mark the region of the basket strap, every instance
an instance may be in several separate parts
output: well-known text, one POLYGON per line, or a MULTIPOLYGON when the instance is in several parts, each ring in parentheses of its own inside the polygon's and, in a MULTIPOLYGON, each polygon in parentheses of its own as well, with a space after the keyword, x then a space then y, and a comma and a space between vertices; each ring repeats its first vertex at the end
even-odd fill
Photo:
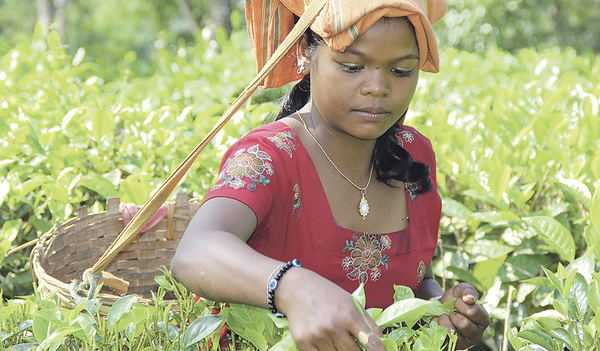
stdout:
POLYGON ((143 206, 99 259, 91 268, 92 274, 99 274, 127 244, 131 242, 143 227, 166 200, 187 172, 199 154, 246 101, 268 74, 274 69, 276 65, 303 34, 312 23, 328 0, 313 0, 306 8, 304 13, 291 31, 267 62, 263 68, 232 104, 208 134, 194 149, 165 181, 143 206))

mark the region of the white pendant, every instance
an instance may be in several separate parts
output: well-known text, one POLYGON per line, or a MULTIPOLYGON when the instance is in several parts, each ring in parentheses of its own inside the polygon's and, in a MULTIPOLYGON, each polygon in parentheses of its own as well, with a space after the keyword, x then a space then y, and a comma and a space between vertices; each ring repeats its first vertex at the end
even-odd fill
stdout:
POLYGON ((366 220, 366 217, 369 213, 369 205, 367 201, 365 196, 365 192, 361 192, 361 199, 359 205, 359 213, 362 217, 363 220, 366 220))

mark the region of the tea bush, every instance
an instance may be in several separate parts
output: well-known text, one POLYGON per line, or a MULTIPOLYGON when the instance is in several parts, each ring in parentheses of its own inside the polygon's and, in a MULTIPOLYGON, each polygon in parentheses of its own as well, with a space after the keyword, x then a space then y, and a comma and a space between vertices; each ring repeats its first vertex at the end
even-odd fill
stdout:
MULTIPOLYGON (((28 296, 24 299, 14 299, 0 305, 0 345, 16 350, 196 350, 216 350, 227 349, 232 343, 240 349, 252 351, 279 350, 296 350, 291 338, 287 319, 275 317, 265 309, 234 304, 222 304, 204 300, 196 301, 195 296, 172 278, 169 270, 163 270, 164 275, 155 277, 160 289, 152 295, 151 303, 139 303, 136 295, 123 296, 111 306, 106 314, 101 313, 102 302, 99 298, 77 300, 73 309, 64 308, 50 297, 28 296), (174 293, 175 300, 165 300, 165 292, 174 293)), ((401 351, 422 350, 424 344, 438 350, 447 345, 449 351, 453 351, 457 338, 455 334, 448 335, 447 329, 434 323, 427 324, 418 322, 449 312, 453 307, 454 300, 443 305, 438 301, 426 301, 415 298, 410 287, 396 287, 393 304, 384 310, 371 308, 367 311, 378 325, 386 330, 382 341, 389 351, 401 351)), ((364 307, 366 300, 361 286, 353 295, 358 308, 364 307)))

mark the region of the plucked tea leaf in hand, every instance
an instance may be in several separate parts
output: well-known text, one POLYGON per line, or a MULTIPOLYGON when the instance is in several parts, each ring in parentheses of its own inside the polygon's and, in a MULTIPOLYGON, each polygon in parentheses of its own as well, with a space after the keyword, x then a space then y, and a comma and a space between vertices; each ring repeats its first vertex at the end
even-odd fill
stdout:
POLYGON ((432 301, 423 300, 421 299, 414 298, 399 301, 386 308, 374 321, 382 328, 393 326, 394 324, 403 323, 410 327, 423 317, 432 301))
POLYGON ((394 285, 394 290, 393 301, 396 302, 403 300, 415 298, 414 293, 411 288, 404 286, 398 285, 394 285))

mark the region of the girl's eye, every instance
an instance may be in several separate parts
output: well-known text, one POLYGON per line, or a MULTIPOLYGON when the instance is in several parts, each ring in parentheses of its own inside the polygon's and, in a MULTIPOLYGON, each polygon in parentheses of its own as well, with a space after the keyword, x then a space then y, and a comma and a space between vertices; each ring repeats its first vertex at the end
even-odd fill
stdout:
POLYGON ((362 66, 353 66, 340 63, 340 68, 341 66, 342 71, 349 73, 355 73, 361 70, 362 68, 362 66))
POLYGON ((406 77, 411 76, 414 71, 414 68, 409 70, 405 70, 397 68, 396 68, 391 69, 391 70, 393 74, 399 77, 406 77))

